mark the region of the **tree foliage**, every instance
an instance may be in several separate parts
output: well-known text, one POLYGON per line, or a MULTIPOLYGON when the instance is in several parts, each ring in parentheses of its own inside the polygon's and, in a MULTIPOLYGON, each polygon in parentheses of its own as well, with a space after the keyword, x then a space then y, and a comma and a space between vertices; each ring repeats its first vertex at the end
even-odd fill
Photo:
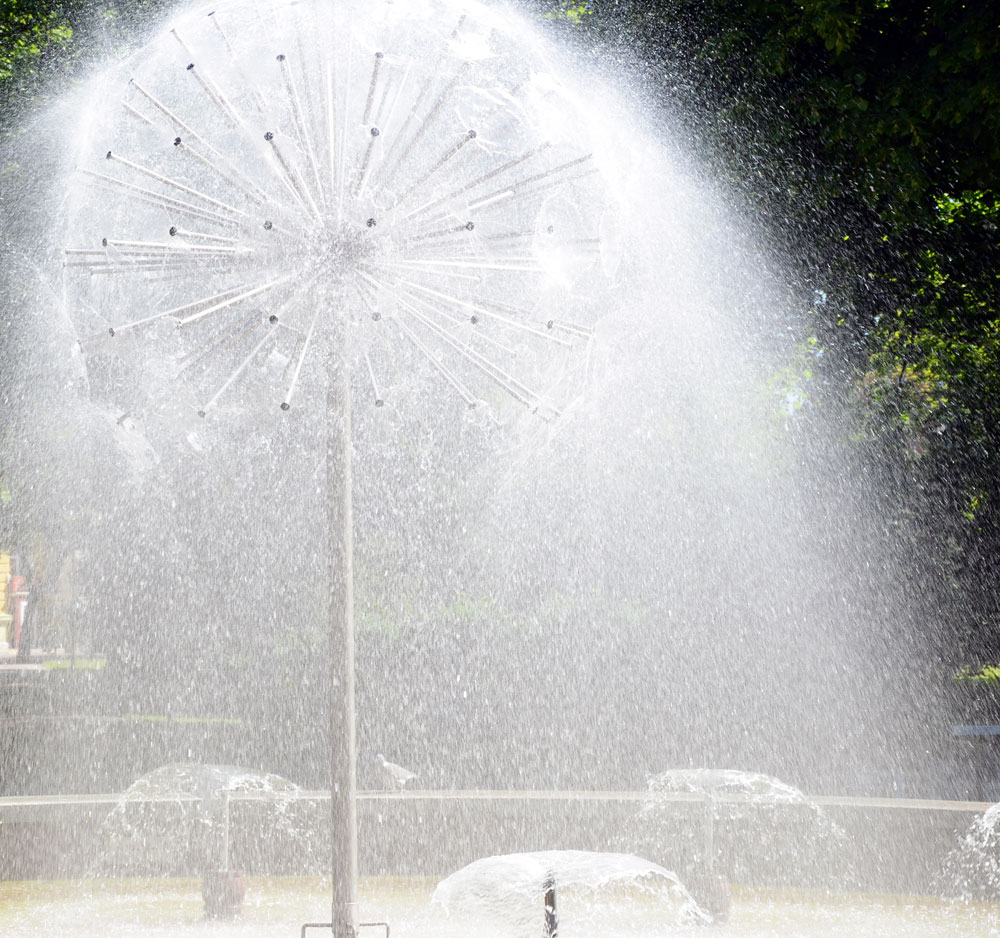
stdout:
POLYGON ((0 5, 0 109, 8 110, 22 98, 30 94, 47 62, 68 50, 73 41, 73 29, 64 5, 46 0, 1 0, 0 5))
POLYGON ((0 130, 10 132, 16 129, 15 121, 30 106, 40 103, 50 91, 49 79, 58 79, 57 85, 60 89, 80 72, 96 48, 110 53, 126 48, 140 38, 147 23, 170 7, 152 0, 6 0, 0 0, 0 113, 4 117, 0 130))
POLYGON ((934 572, 943 627, 959 656, 984 661, 1000 652, 1000 618, 992 560, 1000 551, 1000 116, 1000 7, 949 0, 927 5, 904 0, 748 0, 737 5, 718 0, 595 1, 589 22, 615 41, 638 47, 722 152, 736 154, 729 173, 751 194, 774 235, 798 258, 804 282, 832 299, 819 307, 824 341, 837 342, 849 355, 859 423, 857 438, 885 468, 890 510, 917 532, 921 560, 934 572))
MULTIPOLYGON (((831 298, 817 308, 822 343, 839 342, 855 368, 849 379, 859 407, 859 436, 886 465, 898 511, 920 532, 921 548, 939 575, 944 604, 971 659, 986 659, 1000 647, 1000 606, 994 596, 993 558, 1000 552, 1000 233, 1000 7, 951 0, 930 4, 901 0, 746 0, 738 5, 721 0, 537 0, 543 11, 572 28, 638 48, 722 152, 739 154, 729 170, 757 203, 772 232, 799 258, 805 284, 831 298)), ((52 71, 73 71, 88 37, 111 28, 119 39, 158 7, 147 0, 0 0, 0 110, 7 133, 23 105, 36 100, 52 71)))
POLYGON ((64 48, 72 38, 72 29, 58 10, 39 5, 25 3, 20 0, 6 0, 0 7, 0 81, 7 82, 34 69, 43 54, 52 48, 64 48))

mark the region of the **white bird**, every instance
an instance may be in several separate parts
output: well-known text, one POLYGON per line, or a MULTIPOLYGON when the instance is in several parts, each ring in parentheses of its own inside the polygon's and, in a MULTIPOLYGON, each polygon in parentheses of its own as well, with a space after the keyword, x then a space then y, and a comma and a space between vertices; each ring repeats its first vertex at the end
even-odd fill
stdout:
POLYGON ((387 761, 382 753, 376 756, 380 762, 385 777, 389 783, 391 788, 402 791, 410 780, 418 777, 417 774, 397 764, 387 761))

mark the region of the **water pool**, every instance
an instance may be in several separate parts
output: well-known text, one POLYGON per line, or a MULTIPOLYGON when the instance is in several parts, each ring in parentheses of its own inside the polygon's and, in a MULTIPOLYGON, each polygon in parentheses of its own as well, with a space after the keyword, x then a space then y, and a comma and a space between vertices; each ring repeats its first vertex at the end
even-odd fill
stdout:
MULTIPOLYGON (((329 920, 330 882, 318 877, 249 877, 243 915, 229 922, 205 921, 198 879, 155 879, 0 882, 0 932, 7 938, 37 938, 50 935, 62 938, 115 938, 140 935, 161 938, 296 938, 303 923, 329 920)), ((684 921, 676 906, 650 896, 622 891, 596 899, 575 895, 560 897, 560 938, 711 935, 720 938, 937 938, 981 938, 1000 935, 1000 904, 955 902, 929 898, 734 888, 729 922, 708 926, 684 921)), ((455 938, 473 936, 541 935, 541 908, 536 928, 525 931, 499 919, 451 916, 430 901, 436 879, 366 878, 360 883, 361 920, 388 920, 393 938, 455 938)), ((362 929, 362 935, 380 935, 381 931, 362 929)))

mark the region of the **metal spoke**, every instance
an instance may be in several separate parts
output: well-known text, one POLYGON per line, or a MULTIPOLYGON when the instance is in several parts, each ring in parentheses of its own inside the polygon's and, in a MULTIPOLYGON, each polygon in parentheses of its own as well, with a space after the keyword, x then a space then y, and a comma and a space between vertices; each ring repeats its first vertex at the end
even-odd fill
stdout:
POLYGON ((187 378, 202 367, 206 367, 213 357, 229 348, 234 347, 249 336, 253 329, 261 324, 260 314, 250 313, 248 316, 224 327, 214 339, 207 343, 204 349, 190 355, 180 363, 175 379, 187 378))
POLYGON ((221 301, 232 299, 247 290, 246 285, 241 285, 173 308, 160 315, 179 316, 196 311, 203 307, 213 306, 221 301))
POLYGON ((266 200, 267 195, 249 180, 244 173, 200 135, 169 108, 141 85, 134 78, 128 83, 166 117, 176 130, 180 130, 183 139, 195 141, 218 161, 225 164, 228 172, 235 178, 239 179, 242 186, 247 187, 256 193, 259 199, 266 200))
POLYGON ((214 243, 238 245, 240 243, 239 239, 213 235, 206 233, 187 230, 172 226, 168 231, 169 235, 183 238, 188 240, 205 241, 214 243))
POLYGON ((560 329, 569 333, 589 339, 593 337, 594 331, 593 327, 588 327, 565 321, 559 320, 551 319, 547 321, 547 327, 551 329, 560 329))
POLYGON ((277 287, 289 281, 292 277, 286 276, 272 281, 218 302, 205 309, 179 320, 178 326, 187 326, 221 310, 245 301, 277 287))
POLYGON ((359 195, 363 189, 367 180, 371 158, 377 139, 380 135, 380 130, 376 127, 371 127, 369 131, 369 141, 364 153, 361 165, 358 171, 357 177, 357 181, 354 188, 355 195, 359 195))
POLYGON ((225 213, 235 217, 246 217, 246 213, 239 209, 192 188, 143 166, 118 155, 109 150, 106 155, 107 161, 120 163, 130 169, 186 194, 199 198, 225 213))
POLYGON ((554 336, 550 332, 535 327, 527 323, 518 321, 504 315, 495 312, 481 303, 475 303, 411 281, 401 280, 402 283, 437 299, 443 300, 461 308, 467 309, 474 315, 481 315, 520 330, 555 343, 569 347, 570 343, 554 336))
POLYGON ((404 300, 400 305, 459 354, 511 396, 526 406, 538 409, 543 406, 552 411, 554 415, 558 415, 558 410, 543 404, 541 397, 491 361, 459 340, 447 330, 430 320, 404 300))
MULTIPOLYGON (((532 195, 549 187, 542 187, 530 188, 533 183, 546 179, 589 160, 592 156, 588 154, 530 177, 525 178, 503 188, 496 190, 469 203, 468 208, 474 210, 510 197, 532 195)), ((554 185, 562 184, 565 180, 558 180, 554 185)))
POLYGON ((215 11, 207 14, 222 40, 231 66, 236 72, 240 80, 240 87, 248 90, 256 112, 258 116, 262 117, 265 109, 265 104, 260 94, 252 82, 248 80, 246 73, 215 11))
POLYGON ((372 107, 376 91, 380 70, 384 56, 382 52, 376 52, 374 58, 374 63, 363 115, 361 120, 362 126, 370 123, 372 107))
POLYGON ((304 150, 311 168, 316 186, 316 193, 321 201, 325 201, 324 187, 321 180, 317 161, 312 144, 302 112, 300 101, 290 67, 284 54, 277 55, 284 89, 300 144, 304 150))
MULTIPOLYGON (((416 303, 426 310, 454 325, 471 327, 478 325, 478 318, 467 317, 463 318, 456 318, 431 303, 425 298, 419 296, 408 290, 403 290, 402 294, 412 303, 416 303)), ((477 339, 486 343, 508 355, 516 355, 516 350, 480 330, 476 330, 474 334, 477 339)))
POLYGON ((338 192, 337 196, 338 216, 338 225, 344 221, 345 197, 347 178, 346 166, 348 158, 347 143, 348 139, 347 128, 349 124, 347 117, 349 113, 348 98, 351 86, 353 70, 353 44, 348 49, 348 54, 346 64, 346 71, 343 84, 343 97, 341 107, 341 111, 343 123, 339 137, 338 170, 337 174, 338 192))
POLYGON ((445 378, 448 382, 458 393, 470 408, 478 407, 478 400, 451 369, 444 365, 419 338, 408 325, 397 317, 393 317, 393 321, 409 340, 422 352, 424 356, 445 378))
POLYGON ((365 349, 364 356, 373 390, 373 400, 376 407, 383 407, 384 401, 381 395, 369 352, 365 349))
POLYGON ((193 54, 175 28, 169 32, 177 41, 188 57, 189 63, 186 67, 186 71, 193 76, 209 98, 235 127, 244 128, 246 124, 208 74, 195 66, 193 54))
POLYGON ((129 192, 132 196, 171 210, 192 218, 210 222, 229 228, 234 227, 238 224, 233 218, 213 212, 209 210, 118 179, 91 170, 83 169, 81 174, 108 188, 129 192))
POLYGON ((127 102, 122 101, 122 106, 130 116, 151 127, 155 127, 156 125, 154 121, 147 117, 127 102))
POLYGON ((409 187, 397 201, 396 205, 405 203, 416 190, 422 186, 452 158, 458 154, 465 146, 477 137, 476 131, 470 130, 444 153, 426 172, 415 181, 409 187))
POLYGON ((229 268, 216 261, 182 263, 178 261, 136 259, 132 260, 110 260, 106 262, 69 261, 64 263, 64 268, 85 268, 92 274, 136 273, 148 271, 160 272, 165 271, 192 271, 223 270, 229 268))
POLYGON ((422 234, 410 236, 405 240, 409 243, 414 243, 426 240, 440 238, 460 234, 474 230, 475 226, 473 222, 470 221, 465 223, 444 229, 440 229, 422 234))
POLYGON ((319 316, 319 305, 314 303, 315 309, 312 320, 303 342, 294 372, 281 404, 281 410, 288 411, 298 382, 302 367, 312 342, 319 316))
POLYGON ((245 247, 221 245, 175 245, 163 242, 151 242, 113 239, 104 238, 102 244, 104 248, 110 247, 124 249, 138 249, 131 251, 122 249, 121 253, 141 253, 195 255, 252 255, 252 251, 245 247))
POLYGON ((334 74, 332 62, 326 61, 324 68, 324 91, 325 113, 327 128, 327 145, 329 165, 329 178, 331 191, 335 193, 339 192, 339 174, 337 170, 337 127, 336 123, 334 74))
POLYGON ((210 399, 199 411, 199 416, 205 417, 208 411, 214 407, 219 399, 232 385, 246 369, 250 363, 267 343, 275 341, 275 333, 274 324, 270 323, 266 333, 210 399))
POLYGON ((276 140, 273 132, 267 131, 264 135, 264 139, 269 145, 283 173, 283 180, 290 191, 304 208, 308 208, 318 220, 322 221, 322 215, 312 196, 297 170, 286 158, 276 140))
POLYGON ((549 148, 551 144, 547 142, 523 154, 519 157, 472 180, 455 190, 411 211, 405 218, 414 218, 458 197, 500 175, 513 169, 549 148))
POLYGON ((244 182, 239 175, 235 175, 229 172, 215 161, 198 150, 186 143, 182 137, 176 137, 173 142, 178 152, 191 158, 209 169, 216 175, 223 179, 230 185, 238 189, 251 199, 258 204, 271 201, 269 197, 254 186, 244 182))
MULTIPOLYGON (((468 71, 469 63, 465 62, 432 104, 431 108, 418 125, 414 135, 405 146, 400 154, 394 158, 391 150, 383 166, 383 173, 391 179, 399 170, 413 150, 420 142, 440 113, 445 103, 453 92, 458 83, 468 71)), ((417 112, 424 96, 430 88, 433 78, 430 78, 425 84, 407 119, 407 123, 397 139, 397 145, 404 139, 402 135, 417 112)))

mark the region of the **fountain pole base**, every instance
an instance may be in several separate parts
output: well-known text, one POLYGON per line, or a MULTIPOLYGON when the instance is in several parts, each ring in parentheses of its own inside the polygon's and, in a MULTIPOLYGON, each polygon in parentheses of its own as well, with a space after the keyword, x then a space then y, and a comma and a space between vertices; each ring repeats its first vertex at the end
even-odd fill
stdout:
POLYGON ((731 905, 731 897, 728 879, 724 875, 715 873, 702 873, 685 880, 685 884, 692 896, 701 908, 710 914, 715 922, 724 923, 728 918, 731 905))
POLYGON ((202 894, 205 906, 205 916, 209 919, 232 919, 241 914, 247 887, 243 873, 235 870, 209 870, 202 877, 202 894))

